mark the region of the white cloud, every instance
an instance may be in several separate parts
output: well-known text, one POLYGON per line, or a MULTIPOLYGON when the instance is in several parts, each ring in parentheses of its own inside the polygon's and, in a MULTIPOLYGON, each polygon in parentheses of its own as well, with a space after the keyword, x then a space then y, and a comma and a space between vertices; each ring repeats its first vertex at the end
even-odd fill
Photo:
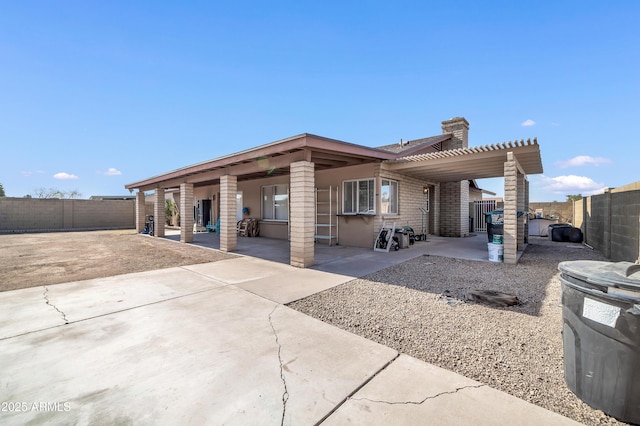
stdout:
POLYGON ((603 164, 611 163, 613 161, 607 158, 599 157, 581 156, 577 156, 569 160, 556 162, 556 166, 563 168, 581 166, 588 165, 599 166, 603 164))
POLYGON ((584 176, 568 175, 567 176, 549 177, 543 176, 540 178, 542 186, 545 190, 556 194, 567 195, 579 194, 586 196, 604 192, 606 186, 602 183, 598 183, 590 178, 584 176))
POLYGON ((65 172, 61 172, 53 175, 53 176, 55 179, 66 180, 75 180, 79 178, 77 175, 71 174, 65 172))
POLYGON ((537 123, 534 120, 528 119, 521 123, 521 126, 528 127, 534 126, 537 123))
POLYGON ((122 172, 120 171, 115 168, 110 168, 105 172, 103 172, 103 174, 109 176, 113 176, 122 175, 122 172))

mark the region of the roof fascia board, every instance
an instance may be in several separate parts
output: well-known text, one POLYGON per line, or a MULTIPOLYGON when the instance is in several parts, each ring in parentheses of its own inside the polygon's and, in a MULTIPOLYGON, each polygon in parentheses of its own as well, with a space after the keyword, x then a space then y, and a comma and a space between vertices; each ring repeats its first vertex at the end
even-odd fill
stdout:
POLYGON ((175 170, 168 173, 159 175, 140 181, 125 185, 126 189, 133 189, 153 186, 157 183, 207 171, 211 171, 211 169, 227 167, 234 163, 244 162, 262 157, 266 157, 288 151, 301 149, 306 151, 306 158, 308 162, 314 149, 329 151, 348 156, 357 156, 377 160, 389 160, 397 157, 393 154, 372 148, 344 142, 309 134, 302 134, 296 136, 254 148, 175 170))
POLYGON ((275 142, 221 157, 181 168, 164 174, 159 175, 140 181, 125 185, 125 188, 132 189, 148 185, 158 181, 167 180, 186 175, 198 173, 216 168, 220 168, 225 167, 233 163, 237 163, 283 152, 290 150, 304 148, 306 135, 302 134, 275 142))
POLYGON ((346 154, 359 156, 381 160, 389 160, 397 158, 397 154, 378 149, 332 139, 327 138, 311 134, 307 134, 306 142, 308 147, 321 150, 333 152, 339 154, 346 154))
POLYGON ((306 160, 306 156, 304 151, 299 151, 273 158, 268 158, 260 159, 247 163, 232 165, 215 170, 207 171, 182 177, 178 177, 137 187, 142 191, 151 190, 158 187, 163 188, 169 188, 178 186, 183 183, 187 183, 196 184, 209 181, 216 180, 225 175, 236 176, 263 172, 267 173, 269 170, 287 167, 293 162, 306 160))

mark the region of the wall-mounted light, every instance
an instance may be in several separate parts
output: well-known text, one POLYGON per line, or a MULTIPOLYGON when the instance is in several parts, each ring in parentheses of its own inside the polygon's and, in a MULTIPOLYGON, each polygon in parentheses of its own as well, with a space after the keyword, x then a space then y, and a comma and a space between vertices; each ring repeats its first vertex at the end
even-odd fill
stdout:
POLYGON ((426 195, 429 193, 429 188, 426 186, 424 186, 423 189, 423 194, 426 195))

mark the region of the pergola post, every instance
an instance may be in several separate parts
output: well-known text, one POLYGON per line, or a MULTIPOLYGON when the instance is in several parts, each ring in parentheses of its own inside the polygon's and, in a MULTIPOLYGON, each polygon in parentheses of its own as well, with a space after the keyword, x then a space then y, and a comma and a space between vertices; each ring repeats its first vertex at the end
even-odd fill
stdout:
POLYGON ((185 243, 189 243, 193 242, 193 184, 185 183, 180 184, 180 242, 185 243))
POLYGON ((154 237, 165 237, 165 191, 161 188, 155 188, 154 198, 154 237))
POLYGON ((136 218, 136 232, 141 233, 145 229, 146 215, 146 211, 145 196, 144 192, 139 190, 136 194, 136 208, 135 212, 136 218))
POLYGON ((236 213, 237 193, 237 176, 224 175, 220 179, 220 250, 228 252, 235 251, 237 247, 236 213))
POLYGON ((292 266, 304 268, 312 266, 314 262, 314 237, 315 219, 314 215, 315 207, 315 166, 313 162, 305 161, 299 161, 290 164, 290 226, 291 230, 290 251, 290 263, 292 266))

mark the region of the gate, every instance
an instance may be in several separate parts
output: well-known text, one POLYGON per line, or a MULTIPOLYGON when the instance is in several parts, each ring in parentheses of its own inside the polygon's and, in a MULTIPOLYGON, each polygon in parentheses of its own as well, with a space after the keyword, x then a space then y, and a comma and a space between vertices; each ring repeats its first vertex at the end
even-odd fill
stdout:
POLYGON ((475 231, 480 232, 487 232, 487 225, 485 221, 485 213, 496 209, 496 200, 483 200, 479 201, 473 201, 473 220, 475 231))

